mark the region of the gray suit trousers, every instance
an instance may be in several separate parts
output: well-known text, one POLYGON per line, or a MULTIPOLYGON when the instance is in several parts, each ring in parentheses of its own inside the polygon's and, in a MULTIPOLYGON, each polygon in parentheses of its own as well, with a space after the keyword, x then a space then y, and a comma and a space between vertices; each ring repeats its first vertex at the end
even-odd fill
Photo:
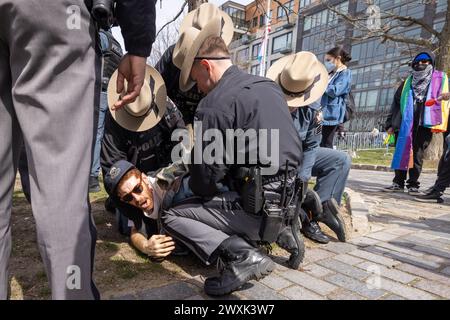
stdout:
MULTIPOLYGON (((83 0, 0 0, 0 299, 7 299, 8 281, 8 262, 12 246, 11 231, 11 214, 13 189, 22 141, 22 133, 28 159, 32 207, 36 224, 37 242, 45 267, 54 299, 89 299, 98 298, 98 292, 92 280, 92 274, 96 232, 90 212, 88 197, 88 181, 92 151, 96 74, 95 29, 83 0)), ((15 234, 19 242, 21 234, 15 234)))
POLYGON ((236 192, 227 192, 214 197, 212 200, 205 203, 199 200, 189 200, 166 211, 162 214, 161 219, 163 228, 173 237, 182 242, 200 258, 204 263, 208 265, 213 262, 212 255, 223 241, 233 235, 237 235, 249 240, 256 241, 260 240, 259 231, 261 223, 261 216, 253 215, 247 213, 234 203, 237 197, 236 192))

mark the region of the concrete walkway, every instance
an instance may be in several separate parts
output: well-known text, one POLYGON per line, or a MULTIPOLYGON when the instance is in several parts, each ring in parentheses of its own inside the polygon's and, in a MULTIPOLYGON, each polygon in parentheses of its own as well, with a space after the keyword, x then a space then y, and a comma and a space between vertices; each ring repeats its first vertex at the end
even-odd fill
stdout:
MULTIPOLYGON (((330 242, 329 244, 307 250, 305 259, 300 271, 289 269, 281 265, 269 276, 259 282, 252 281, 241 290, 223 298, 228 299, 450 299, 450 198, 448 193, 444 204, 427 204, 416 202, 406 194, 389 194, 378 191, 391 183, 393 173, 358 170, 352 170, 348 183, 349 187, 360 193, 370 212, 369 216, 370 232, 364 236, 351 239, 348 243, 330 242)), ((212 299, 203 293, 203 279, 199 276, 191 279, 117 298, 117 299, 212 299)), ((424 174, 421 180, 424 188, 433 184, 436 175, 424 174)))

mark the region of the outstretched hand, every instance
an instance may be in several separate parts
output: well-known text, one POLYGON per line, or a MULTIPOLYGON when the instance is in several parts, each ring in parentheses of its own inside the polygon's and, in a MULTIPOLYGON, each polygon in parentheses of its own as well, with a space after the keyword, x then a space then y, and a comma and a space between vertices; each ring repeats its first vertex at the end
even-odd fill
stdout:
POLYGON ((162 235, 153 235, 147 241, 145 248, 145 253, 152 257, 157 258, 162 258, 168 256, 175 248, 175 243, 170 236, 162 235))
POLYGON ((137 56, 126 54, 122 59, 119 65, 118 70, 117 81, 116 85, 118 94, 121 94, 119 99, 114 105, 112 109, 115 110, 119 109, 128 104, 134 102, 139 95, 144 82, 146 66, 146 58, 144 57, 137 56), (125 78, 127 81, 127 88, 125 88, 125 78), (125 95, 122 94, 125 92, 125 95))

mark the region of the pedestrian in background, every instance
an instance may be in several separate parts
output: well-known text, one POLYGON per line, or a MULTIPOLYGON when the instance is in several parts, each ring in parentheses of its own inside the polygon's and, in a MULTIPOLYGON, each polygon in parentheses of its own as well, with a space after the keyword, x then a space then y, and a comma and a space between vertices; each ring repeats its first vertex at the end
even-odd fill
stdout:
POLYGON ((346 110, 345 98, 350 93, 352 77, 351 72, 347 67, 348 62, 351 61, 351 57, 340 45, 328 51, 325 57, 325 63, 324 63, 329 75, 329 79, 328 86, 322 98, 321 102, 323 113, 323 126, 321 147, 329 148, 333 148, 333 141, 339 125, 343 123, 346 110))

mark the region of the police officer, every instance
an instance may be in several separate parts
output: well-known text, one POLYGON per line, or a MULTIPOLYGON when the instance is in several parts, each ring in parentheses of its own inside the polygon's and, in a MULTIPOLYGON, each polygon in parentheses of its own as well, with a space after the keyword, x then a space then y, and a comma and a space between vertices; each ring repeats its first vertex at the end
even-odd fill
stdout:
POLYGON ((98 178, 100 171, 100 160, 101 142, 104 134, 105 116, 108 108, 107 99, 107 88, 110 77, 117 68, 122 58, 123 54, 120 44, 113 36, 110 30, 101 30, 99 33, 99 41, 102 59, 102 81, 100 98, 97 130, 95 140, 94 152, 89 182, 89 192, 99 192, 100 188, 98 178))
MULTIPOLYGON (((169 234, 183 242, 207 265, 217 260, 223 262, 224 268, 220 268, 220 276, 209 278, 205 281, 205 292, 212 295, 220 295, 227 294, 235 290, 251 279, 259 279, 273 270, 274 265, 270 258, 251 245, 247 240, 256 241, 260 240, 261 217, 243 210, 235 190, 236 175, 243 169, 254 167, 258 164, 271 164, 272 173, 263 176, 263 187, 268 191, 278 192, 284 175, 284 164, 288 162, 288 175, 291 179, 296 173, 302 154, 300 141, 293 125, 283 94, 277 85, 267 79, 251 75, 241 71, 231 63, 230 54, 225 43, 221 37, 221 20, 216 18, 211 20, 203 29, 187 28, 181 35, 173 54, 174 63, 180 70, 180 88, 185 91, 190 89, 195 81, 200 91, 206 95, 201 101, 196 112, 194 126, 195 143, 192 155, 192 163, 189 167, 191 177, 188 184, 197 197, 197 201, 192 201, 175 207, 167 211, 162 217, 163 226, 169 234), (240 164, 236 161, 217 161, 211 162, 201 156, 212 146, 202 139, 204 133, 208 134, 211 129, 224 133, 228 130, 255 131, 258 139, 262 139, 259 132, 265 132, 269 137, 268 143, 260 146, 256 163, 250 163, 252 149, 247 147, 240 151, 236 145, 231 149, 226 151, 225 141, 215 140, 218 153, 225 150, 228 155, 242 152, 244 161, 240 164), (268 144, 278 157, 271 158, 262 151, 268 144), (272 131, 279 132, 279 141, 271 140, 272 131), (196 131, 196 125, 201 123, 202 129, 196 131), (200 161, 196 162, 197 150, 200 155, 200 161), (222 192, 227 188, 230 192, 222 192)), ((277 243, 292 253, 299 251, 294 240, 290 227, 280 229, 277 243)))
MULTIPOLYGON (((175 43, 168 48, 155 66, 155 68, 162 76, 165 82, 167 89, 167 93, 169 97, 183 115, 183 119, 186 125, 192 124, 196 108, 204 95, 198 89, 195 84, 190 90, 185 91, 181 90, 179 85, 180 73, 180 69, 175 66, 173 62, 173 54, 175 43)), ((229 15, 214 5, 209 3, 204 3, 195 10, 189 12, 182 22, 179 29, 181 35, 187 27, 194 27, 200 30, 214 17, 219 17, 223 19, 222 32, 222 37, 228 46, 231 42, 233 37, 234 28, 233 23, 229 15)))
MULTIPOLYGON (((125 160, 131 162, 139 170, 146 173, 157 170, 168 165, 171 161, 171 150, 175 143, 171 141, 171 135, 174 130, 179 129, 184 129, 185 127, 181 114, 178 110, 172 103, 167 101, 166 96, 164 96, 163 102, 158 102, 158 110, 162 113, 162 117, 157 119, 153 122, 137 131, 135 124, 127 122, 121 121, 121 116, 127 116, 123 112, 115 113, 107 112, 105 120, 105 131, 102 143, 101 156, 100 158, 103 175, 104 177, 113 164, 120 160, 125 160)), ((117 208, 117 203, 112 202, 108 206, 109 210, 113 210, 116 216, 118 222, 119 232, 124 235, 129 235, 130 231, 127 217, 135 215, 135 210, 129 206, 119 205, 117 208)), ((160 74, 153 68, 147 67, 158 85, 158 78, 160 84, 166 92, 164 82, 160 74)), ((139 123, 144 118, 151 116, 150 112, 142 117, 135 117, 132 119, 139 123)), ((110 93, 115 91, 115 87, 110 93)), ((110 197, 107 201, 111 202, 110 197)))
POLYGON ((345 226, 339 207, 349 173, 351 161, 346 153, 332 149, 319 147, 322 137, 322 123, 319 100, 326 88, 328 76, 325 67, 318 61, 316 56, 310 52, 299 52, 299 53, 282 58, 272 65, 267 73, 267 77, 274 80, 283 90, 296 128, 303 145, 303 161, 297 172, 303 181, 307 181, 313 176, 317 177, 317 182, 314 188, 315 192, 309 189, 302 207, 309 216, 303 216, 302 225, 302 231, 304 235, 313 240, 322 243, 326 243, 330 240, 322 233, 317 221, 323 222, 334 231, 340 241, 345 241, 346 237, 345 226))
MULTIPOLYGON (((92 278, 93 262, 96 232, 89 209, 88 196, 88 183, 94 127, 94 100, 99 96, 95 92, 96 77, 95 68, 95 26, 91 19, 90 10, 85 1, 21 0, 0 0, 0 122, 0 177, 0 299, 7 298, 8 280, 7 266, 11 250, 11 202, 18 157, 21 148, 22 134, 26 149, 30 173, 33 213, 36 220, 38 244, 45 266, 54 299, 91 299, 100 297, 92 278)), ((116 10, 128 53, 122 60, 120 66, 119 89, 125 93, 114 105, 119 108, 135 100, 143 83, 146 57, 150 54, 155 32, 155 0, 122 0, 117 2, 116 10), (128 85, 124 87, 124 79, 128 79, 128 85)))

